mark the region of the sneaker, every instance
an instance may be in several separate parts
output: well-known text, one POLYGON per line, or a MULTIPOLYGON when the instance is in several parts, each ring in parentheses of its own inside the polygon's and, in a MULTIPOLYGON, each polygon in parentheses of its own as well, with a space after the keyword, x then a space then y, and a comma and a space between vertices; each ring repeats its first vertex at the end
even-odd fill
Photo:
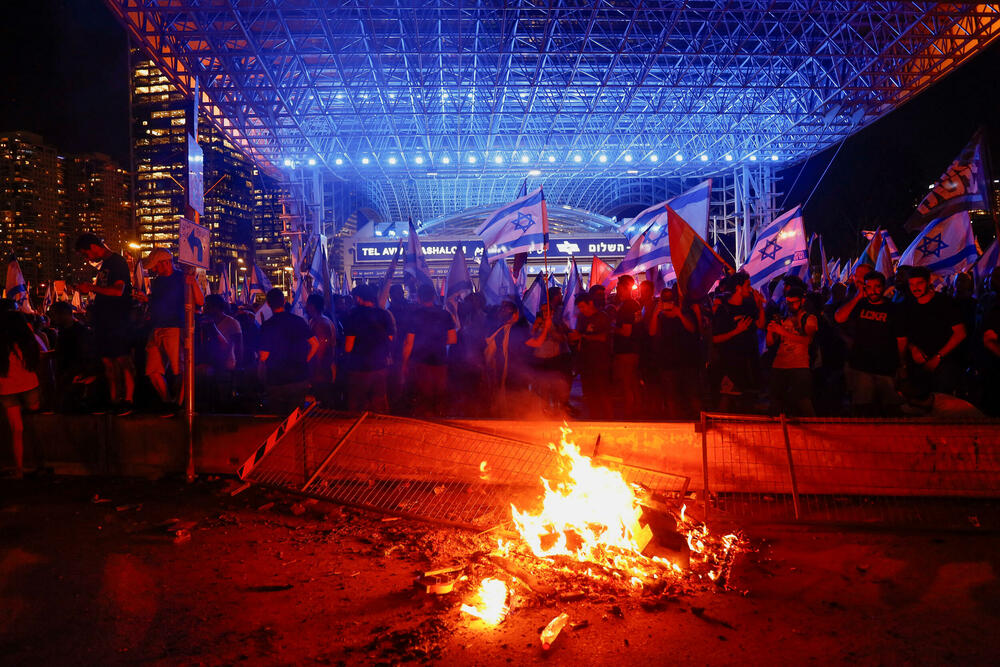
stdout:
POLYGON ((181 410, 178 406, 174 405, 167 405, 163 407, 158 416, 163 419, 171 419, 177 417, 181 410))
POLYGON ((115 414, 120 417, 124 417, 130 415, 134 412, 134 407, 132 402, 123 402, 116 411, 115 414))

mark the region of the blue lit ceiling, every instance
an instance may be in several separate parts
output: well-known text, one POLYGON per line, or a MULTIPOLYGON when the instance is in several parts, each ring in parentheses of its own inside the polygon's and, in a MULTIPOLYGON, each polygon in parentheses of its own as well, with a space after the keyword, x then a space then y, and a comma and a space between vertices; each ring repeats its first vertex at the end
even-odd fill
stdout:
POLYGON ((1000 31, 1000 8, 997 4, 802 1, 716 2, 462 2, 274 0, 106 0, 133 36, 185 91, 193 90, 193 75, 199 80, 203 108, 237 145, 266 169, 322 168, 335 178, 369 184, 380 193, 386 218, 431 218, 469 207, 508 199, 525 176, 553 192, 587 194, 588 199, 564 202, 609 215, 613 202, 600 199, 609 180, 689 178, 715 174, 752 161, 783 166, 810 156, 894 109, 983 49, 1000 31))

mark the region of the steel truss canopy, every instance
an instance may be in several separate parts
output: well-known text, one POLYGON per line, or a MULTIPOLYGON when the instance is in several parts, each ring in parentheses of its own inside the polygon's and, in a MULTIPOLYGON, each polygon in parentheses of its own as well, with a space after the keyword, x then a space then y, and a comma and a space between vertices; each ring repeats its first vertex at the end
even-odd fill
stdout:
MULTIPOLYGON (((266 169, 325 168, 336 179, 379 182, 393 208, 388 217, 422 216, 426 219, 485 202, 471 198, 486 192, 506 201, 523 177, 572 193, 582 188, 566 184, 609 179, 699 177, 721 172, 743 162, 768 161, 780 166, 804 159, 890 112, 972 57, 1000 33, 1000 5, 975 3, 791 1, 664 2, 631 0, 534 2, 253 0, 106 0, 132 35, 184 91, 191 93, 198 78, 202 107, 231 140, 266 169), (463 201, 450 201, 460 190, 472 193, 463 201)), ((565 202, 605 213, 609 201, 565 202)))

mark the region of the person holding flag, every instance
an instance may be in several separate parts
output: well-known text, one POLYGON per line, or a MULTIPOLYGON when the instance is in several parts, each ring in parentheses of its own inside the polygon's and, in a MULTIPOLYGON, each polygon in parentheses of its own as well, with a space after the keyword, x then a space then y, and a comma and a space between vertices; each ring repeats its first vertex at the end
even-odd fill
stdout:
POLYGON ((33 313, 28 292, 28 287, 16 258, 12 254, 7 263, 6 279, 4 297, 13 301, 17 310, 26 313, 33 313))

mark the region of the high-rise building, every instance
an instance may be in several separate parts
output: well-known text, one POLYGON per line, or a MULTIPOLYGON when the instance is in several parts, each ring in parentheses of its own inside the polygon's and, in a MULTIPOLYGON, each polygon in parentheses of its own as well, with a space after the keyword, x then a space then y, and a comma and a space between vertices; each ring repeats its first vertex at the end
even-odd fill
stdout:
POLYGON ((63 159, 64 195, 62 201, 63 224, 67 242, 71 246, 76 236, 85 232, 93 233, 103 238, 108 246, 117 253, 127 252, 128 244, 136 240, 131 221, 128 172, 113 162, 109 156, 98 153, 84 155, 67 156, 63 159))
POLYGON ((253 211, 253 244, 256 263, 268 276, 273 285, 280 285, 290 278, 287 269, 289 265, 290 245, 289 237, 285 234, 282 201, 287 194, 279 181, 255 168, 253 175, 254 206, 253 211))
POLYGON ((58 276, 65 261, 65 238, 60 221, 61 164, 56 150, 44 144, 42 137, 28 132, 16 132, 0 133, 0 257, 5 258, 12 253, 19 261, 23 274, 33 290, 38 290, 43 283, 58 276))
MULTIPOLYGON (((139 244, 143 253, 156 246, 177 250, 178 220, 185 213, 188 164, 188 135, 193 132, 193 103, 178 90, 152 61, 142 58, 137 50, 133 50, 133 63, 130 74, 133 144, 136 183, 135 202, 139 244)), ((253 165, 202 115, 198 124, 198 141, 204 156, 204 213, 199 222, 212 230, 211 262, 218 266, 230 265, 240 258, 247 262, 253 237, 253 165)))

